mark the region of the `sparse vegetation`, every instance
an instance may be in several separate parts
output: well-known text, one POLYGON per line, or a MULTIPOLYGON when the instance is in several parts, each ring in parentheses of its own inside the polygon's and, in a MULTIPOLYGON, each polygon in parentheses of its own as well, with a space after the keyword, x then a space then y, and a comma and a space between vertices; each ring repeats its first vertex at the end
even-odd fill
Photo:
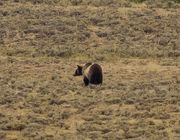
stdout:
POLYGON ((179 130, 180 114, 180 106, 179 102, 180 96, 180 27, 180 6, 177 0, 108 0, 1 0, 0 3, 0 113, 0 139, 5 140, 48 139, 52 140, 69 139, 161 139, 178 139, 180 134, 179 130), (84 63, 90 61, 97 62, 102 66, 104 73, 104 84, 100 87, 84 87, 81 77, 75 79, 72 75, 77 64, 84 63))
POLYGON ((129 0, 132 2, 139 3, 141 3, 148 0, 129 0))

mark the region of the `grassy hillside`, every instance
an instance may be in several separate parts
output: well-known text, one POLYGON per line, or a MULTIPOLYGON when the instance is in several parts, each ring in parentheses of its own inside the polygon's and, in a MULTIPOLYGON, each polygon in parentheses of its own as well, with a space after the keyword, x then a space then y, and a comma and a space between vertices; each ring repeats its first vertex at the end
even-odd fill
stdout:
POLYGON ((46 1, 40 0, 39 3, 34 5, 32 0, 28 2, 16 2, 6 1, 2 3, 0 13, 1 19, 0 24, 2 28, 0 29, 1 35, 0 39, 1 41, 1 53, 5 54, 8 56, 35 56, 70 57, 83 54, 87 57, 91 57, 93 59, 105 59, 111 57, 110 55, 121 57, 172 57, 176 57, 180 55, 178 44, 180 28, 179 19, 179 8, 165 9, 151 8, 153 9, 147 8, 147 5, 135 5, 132 7, 124 8, 117 5, 108 6, 108 0, 100 1, 100 7, 90 5, 74 6, 66 1, 68 7, 61 6, 64 2, 54 1, 59 4, 49 3, 46 1), (103 2, 106 2, 105 7, 101 6, 103 2))
POLYGON ((0 3, 0 140, 47 140, 76 139, 80 140, 89 139, 130 139, 137 140, 142 139, 157 140, 161 139, 166 140, 180 140, 180 46, 180 6, 177 0, 139 0, 39 0, 1 0, 0 3), (98 87, 93 86, 83 87, 82 77, 74 77, 72 76, 77 64, 82 64, 90 61, 97 62, 102 66, 104 75, 104 81, 102 86, 98 87))

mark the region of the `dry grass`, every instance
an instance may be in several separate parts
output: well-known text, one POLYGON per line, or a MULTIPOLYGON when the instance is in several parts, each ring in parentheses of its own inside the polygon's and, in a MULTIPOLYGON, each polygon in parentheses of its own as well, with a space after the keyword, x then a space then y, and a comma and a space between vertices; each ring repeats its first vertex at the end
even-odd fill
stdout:
POLYGON ((70 0, 64 1, 56 0, 52 1, 44 0, 4 0, 0 2, 0 98, 0 139, 5 140, 24 140, 32 139, 36 140, 45 139, 49 140, 70 139, 132 139, 136 140, 143 139, 167 139, 174 140, 180 138, 180 94, 180 25, 179 4, 172 2, 145 1, 143 4, 132 3, 124 0, 100 0, 96 1, 84 0, 70 0), (88 61, 95 61, 102 65, 104 72, 104 84, 100 87, 91 86, 87 87, 83 87, 82 77, 74 78, 72 75, 77 64, 86 62, 88 61))

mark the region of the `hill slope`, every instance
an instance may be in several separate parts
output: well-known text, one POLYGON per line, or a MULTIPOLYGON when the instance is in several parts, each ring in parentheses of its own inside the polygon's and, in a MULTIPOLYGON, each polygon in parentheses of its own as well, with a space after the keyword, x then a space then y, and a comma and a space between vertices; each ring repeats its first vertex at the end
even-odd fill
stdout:
POLYGON ((142 4, 137 4, 122 0, 117 0, 111 1, 105 0, 91 1, 79 0, 55 1, 39 0, 4 0, 0 2, 0 97, 0 139, 4 140, 45 139, 49 140, 70 139, 156 139, 180 139, 180 103, 180 45, 180 14, 179 4, 172 1, 163 3, 156 1, 154 3, 147 1, 142 4), (98 63, 103 67, 104 77, 104 84, 100 87, 83 87, 82 77, 75 78, 72 75, 77 64, 88 62, 89 61, 94 61, 98 63))

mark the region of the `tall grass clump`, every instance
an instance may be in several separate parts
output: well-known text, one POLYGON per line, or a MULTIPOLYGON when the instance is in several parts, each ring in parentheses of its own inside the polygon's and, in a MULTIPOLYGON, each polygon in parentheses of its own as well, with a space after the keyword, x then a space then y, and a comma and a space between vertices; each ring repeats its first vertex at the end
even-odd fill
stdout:
POLYGON ((141 3, 147 0, 130 0, 130 2, 139 3, 141 3))

